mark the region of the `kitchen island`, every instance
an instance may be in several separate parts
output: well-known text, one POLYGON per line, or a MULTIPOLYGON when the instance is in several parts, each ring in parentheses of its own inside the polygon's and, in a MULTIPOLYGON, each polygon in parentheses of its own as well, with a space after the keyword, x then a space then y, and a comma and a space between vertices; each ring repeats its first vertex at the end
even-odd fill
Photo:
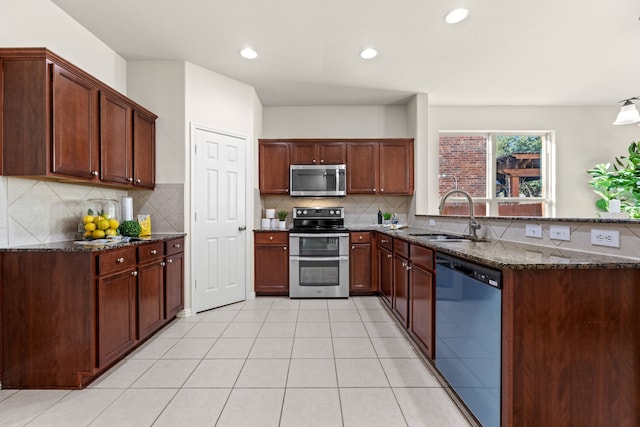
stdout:
MULTIPOLYGON (((426 230, 410 228, 396 231, 378 230, 381 236, 397 241, 410 243, 408 264, 411 268, 411 247, 424 247, 500 270, 502 274, 501 343, 501 426, 640 426, 640 284, 640 261, 633 259, 495 240, 480 242, 466 240, 438 241, 410 234, 424 234, 426 230)), ((416 328, 409 321, 408 330, 416 328)), ((410 292, 408 310, 412 308, 410 292)))
POLYGON ((2 302, 2 388, 83 388, 172 320, 183 307, 184 267, 184 233, 151 235, 148 239, 95 246, 80 245, 72 241, 4 248, 0 249, 2 302))

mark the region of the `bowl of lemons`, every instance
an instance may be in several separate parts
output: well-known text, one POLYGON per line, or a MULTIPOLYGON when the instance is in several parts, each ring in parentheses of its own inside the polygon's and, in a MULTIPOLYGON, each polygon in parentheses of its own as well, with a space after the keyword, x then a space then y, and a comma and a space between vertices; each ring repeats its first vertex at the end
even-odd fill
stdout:
POLYGON ((92 199, 87 201, 88 202, 83 210, 82 224, 83 230, 83 238, 86 240, 95 240, 118 236, 118 228, 120 224, 119 219, 119 206, 117 201, 113 199, 92 199))

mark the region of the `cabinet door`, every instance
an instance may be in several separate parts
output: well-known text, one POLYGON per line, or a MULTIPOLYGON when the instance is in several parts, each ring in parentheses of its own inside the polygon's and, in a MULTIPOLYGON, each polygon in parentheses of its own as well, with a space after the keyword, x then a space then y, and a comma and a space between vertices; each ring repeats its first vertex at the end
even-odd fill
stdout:
POLYGON ((379 289, 384 302, 390 307, 392 306, 393 286, 393 256, 390 250, 381 247, 379 250, 379 289))
POLYGON ((310 142, 295 142, 290 144, 291 154, 291 164, 298 165, 308 165, 319 164, 320 161, 317 150, 317 144, 310 142))
POLYGON ((320 159, 320 164, 346 164, 346 143, 342 142, 338 142, 334 143, 330 142, 325 143, 319 143, 317 152, 320 159))
POLYGON ((350 290, 355 291, 370 291, 374 290, 371 280, 371 244, 351 244, 351 248, 349 260, 350 266, 350 290))
POLYGON ((98 366, 102 367, 118 358, 134 345, 136 338, 136 281, 135 271, 128 270, 116 274, 98 279, 97 286, 98 346, 98 366))
POLYGON ((433 273, 425 269, 419 267, 413 264, 410 273, 410 318, 409 327, 411 333, 432 361, 434 356, 433 350, 434 350, 433 342, 434 336, 433 331, 434 323, 434 302, 433 295, 434 278, 433 273))
POLYGON ((408 271, 408 260, 397 255, 393 255, 393 311, 404 326, 408 326, 409 294, 408 271))
POLYGON ((127 184, 133 180, 133 167, 132 163, 133 157, 131 127, 131 108, 125 100, 105 92, 100 92, 100 136, 101 158, 101 180, 123 184, 127 184))
POLYGON ((155 118, 137 110, 133 110, 133 185, 151 188, 155 188, 155 118))
POLYGON ((163 323, 164 317, 164 262, 155 262, 139 266, 138 269, 138 339, 144 339, 158 328, 163 323))
POLYGON ((411 143, 406 141, 395 142, 381 142, 379 148, 379 192, 382 194, 413 195, 413 147, 411 143))
POLYGON ((347 146, 347 194, 375 194, 377 190, 377 155, 378 151, 377 147, 377 143, 349 143, 347 146))
POLYGON ((279 142, 259 143, 259 185, 261 194, 289 194, 289 182, 290 152, 289 143, 279 142))
POLYGON ((176 314, 182 310, 184 306, 183 298, 184 276, 184 253, 182 252, 168 257, 167 256, 165 268, 165 319, 173 318, 176 314))
POLYGON ((255 245, 255 294, 288 295, 289 289, 289 253, 287 245, 255 245))
POLYGON ((98 106, 98 89, 88 81, 53 63, 52 68, 52 87, 53 91, 52 108, 52 173, 81 178, 97 179, 99 174, 99 146, 98 123, 99 119, 98 106))

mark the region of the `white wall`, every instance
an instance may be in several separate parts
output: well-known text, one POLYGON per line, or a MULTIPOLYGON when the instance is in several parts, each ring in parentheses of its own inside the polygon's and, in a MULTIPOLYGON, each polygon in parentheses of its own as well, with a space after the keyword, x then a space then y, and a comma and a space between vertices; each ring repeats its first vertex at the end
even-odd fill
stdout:
POLYGON ((55 4, 48 0, 0 0, 0 47, 45 47, 122 93, 126 95, 126 61, 95 36, 74 20, 55 4))
POLYGON ((413 131, 408 128, 406 105, 392 105, 390 106, 303 106, 281 107, 264 107, 264 138, 376 138, 399 137, 413 137, 413 131))
MULTIPOLYGON (((454 131, 471 130, 475 131, 500 130, 543 130, 556 132, 557 217, 585 218, 594 217, 597 210, 594 205, 597 197, 588 185, 589 175, 585 172, 598 163, 611 162, 614 157, 627 153, 627 147, 632 141, 640 139, 640 129, 637 125, 612 126, 619 108, 615 106, 609 107, 446 107, 432 106, 429 110, 429 127, 428 174, 426 178, 420 174, 420 182, 416 182, 416 189, 423 191, 428 190, 429 207, 427 211, 418 209, 418 213, 437 214, 438 198, 437 186, 438 162, 438 132, 443 130, 454 131)), ((423 160, 417 159, 417 164, 423 160)))

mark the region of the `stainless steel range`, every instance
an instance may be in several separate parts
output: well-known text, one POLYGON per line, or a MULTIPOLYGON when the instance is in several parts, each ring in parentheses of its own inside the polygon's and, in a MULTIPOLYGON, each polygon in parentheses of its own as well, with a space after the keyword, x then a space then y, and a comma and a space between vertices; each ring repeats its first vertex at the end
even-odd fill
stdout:
POLYGON ((290 232, 290 289, 289 294, 291 298, 347 298, 349 294, 349 232, 344 226, 344 208, 340 207, 320 208, 306 208, 300 207, 293 209, 293 227, 290 232))

